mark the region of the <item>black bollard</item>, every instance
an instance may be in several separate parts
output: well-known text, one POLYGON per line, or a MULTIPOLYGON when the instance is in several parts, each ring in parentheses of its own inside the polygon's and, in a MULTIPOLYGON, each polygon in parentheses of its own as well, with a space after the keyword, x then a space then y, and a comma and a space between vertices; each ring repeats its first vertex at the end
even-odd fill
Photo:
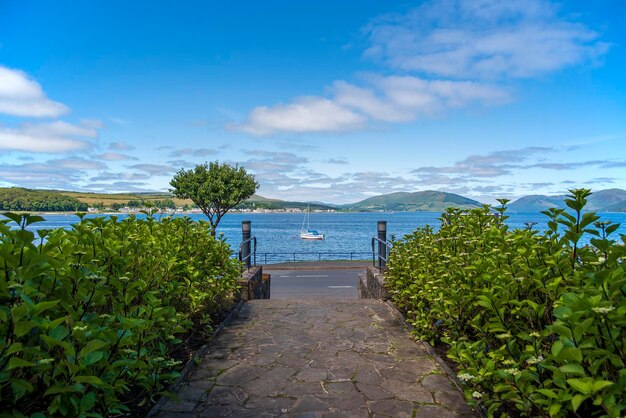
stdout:
POLYGON ((379 269, 385 268, 387 255, 387 247, 386 243, 387 237, 387 221, 377 221, 378 241, 378 251, 379 255, 378 259, 379 263, 379 269))
POLYGON ((242 243, 243 243, 241 251, 242 251, 242 260, 244 263, 246 268, 249 269, 251 266, 251 239, 250 241, 251 235, 251 221, 242 221, 242 243))

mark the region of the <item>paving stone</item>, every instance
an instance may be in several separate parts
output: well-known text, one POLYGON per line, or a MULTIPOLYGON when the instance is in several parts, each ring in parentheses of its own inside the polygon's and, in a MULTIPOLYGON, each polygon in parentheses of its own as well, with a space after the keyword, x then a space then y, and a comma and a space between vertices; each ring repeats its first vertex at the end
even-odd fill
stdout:
POLYGON ((432 417, 441 418, 450 418, 457 417, 457 414, 451 412, 442 407, 438 406, 422 405, 417 407, 415 418, 434 418, 432 417))
POLYGON ((307 381, 315 381, 319 382, 327 379, 328 373, 326 368, 303 367, 299 369, 298 373, 294 376, 296 380, 307 381))
POLYGON ((394 367, 382 369, 380 373, 384 379, 393 379, 398 380, 409 383, 416 383, 422 378, 422 374, 417 374, 413 372, 404 369, 400 366, 394 366, 394 367))
POLYGON ((304 395, 298 399, 291 409, 294 414, 316 412, 325 412, 330 410, 329 406, 324 402, 313 396, 309 395, 304 395))
POLYGON ((356 372, 356 368, 338 367, 331 367, 327 369, 328 373, 328 379, 326 380, 333 381, 337 381, 352 380, 356 372))
POLYGON ((213 343, 209 352, 178 393, 179 402, 168 401, 158 417, 188 418, 192 416, 241 417, 372 417, 428 417, 477 416, 420 342, 414 340, 385 304, 370 300, 304 300, 253 300, 244 305, 240 317, 233 321, 213 343))
POLYGON ((255 397, 246 404, 246 408, 261 413, 266 413, 277 416, 289 413, 295 401, 293 398, 279 397, 255 397))
POLYGON ((466 402, 463 395, 459 391, 434 392, 434 395, 436 402, 442 405, 444 405, 449 409, 460 415, 472 415, 476 413, 472 410, 466 402))
POLYGON ((369 363, 365 363, 358 366, 355 377, 355 382, 365 383, 373 385, 377 385, 381 382, 382 378, 381 374, 378 371, 375 364, 369 363))
POLYGON ((325 413, 321 414, 321 417, 326 418, 369 418, 369 412, 366 407, 354 410, 342 410, 325 413))
POLYGON ((399 399, 409 401, 419 402, 434 403, 434 400, 430 392, 417 383, 413 384, 397 380, 385 380, 381 383, 380 387, 392 394, 399 399))
POLYGON ((245 392, 259 396, 276 396, 280 394, 282 390, 290 384, 290 383, 287 379, 296 373, 298 369, 283 367, 277 367, 275 368, 271 368, 257 378, 250 381, 241 386, 245 392))
POLYGON ((325 393, 323 388, 321 382, 315 382, 291 381, 287 386, 280 391, 279 395, 287 397, 300 397, 304 395, 322 395, 325 393))
POLYGON ((395 367, 398 370, 403 370, 417 375, 422 376, 436 372, 440 370, 434 361, 430 358, 424 358, 426 359, 412 360, 400 360, 395 367))
POLYGON ((163 411, 172 412, 190 412, 194 410, 198 402, 193 401, 193 402, 189 401, 170 399, 162 407, 163 411))
POLYGON ((357 391, 353 383, 348 381, 343 382, 330 382, 325 384, 324 387, 329 394, 344 394, 353 393, 357 391))
POLYGON ((196 418, 196 414, 195 413, 175 412, 163 412, 158 416, 161 418, 196 418))
POLYGON ((236 388, 224 386, 215 386, 211 391, 205 398, 205 403, 208 405, 243 405, 248 398, 250 396, 240 388, 236 388))
POLYGON ((214 385, 213 381, 197 381, 192 384, 187 384, 180 388, 177 394, 178 398, 184 401, 195 402, 199 402, 203 396, 211 390, 214 385))
POLYGON ((384 400, 374 401, 370 403, 369 408, 372 413, 384 416, 398 418, 412 418, 414 408, 413 403, 409 402, 392 399, 388 400, 384 400))
POLYGON ((243 384, 256 378, 265 372, 266 369, 260 367, 248 365, 238 365, 229 369, 217 378, 216 383, 220 385, 232 386, 236 386, 243 384))
POLYGON ((426 376, 422 381, 422 386, 427 389, 431 391, 439 391, 444 392, 454 390, 454 387, 452 383, 446 375, 436 374, 426 376))
POLYGON ((369 400, 379 400, 392 398, 395 396, 383 389, 378 386, 365 383, 361 383, 357 382, 356 385, 357 389, 369 400))
POLYGON ((318 398, 329 405, 331 409, 346 410, 358 409, 361 405, 362 406, 366 405, 366 400, 364 396, 360 393, 355 390, 354 391, 345 393, 332 393, 321 395, 318 398))
POLYGON ((276 363, 285 366, 293 366, 297 367, 306 365, 309 360, 299 355, 293 354, 285 354, 276 358, 276 363))

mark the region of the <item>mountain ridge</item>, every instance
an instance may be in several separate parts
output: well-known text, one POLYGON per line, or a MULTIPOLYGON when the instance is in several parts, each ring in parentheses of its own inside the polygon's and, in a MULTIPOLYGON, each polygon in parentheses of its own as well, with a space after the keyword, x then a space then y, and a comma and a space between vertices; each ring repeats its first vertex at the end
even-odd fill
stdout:
MULTIPOLYGON (((270 210, 303 209, 309 206, 311 210, 369 211, 444 211, 447 207, 470 208, 483 206, 481 202, 453 193, 439 191, 428 190, 416 192, 395 192, 367 198, 353 203, 336 205, 317 202, 299 202, 268 198, 256 194, 236 208, 241 209, 266 209, 270 210)), ((18 191, 22 192, 26 190, 36 194, 41 193, 42 200, 53 194, 72 197, 83 203, 91 206, 98 205, 110 206, 114 204, 118 206, 127 204, 131 200, 148 202, 166 199, 170 199, 178 206, 193 204, 190 200, 177 199, 170 193, 164 192, 108 193, 77 192, 58 190, 13 188, 0 188, 0 195, 18 191)), ((626 212, 626 191, 618 188, 612 188, 595 191, 588 199, 587 209, 602 212, 626 212)), ((508 211, 513 212, 538 212, 553 207, 562 208, 566 207, 564 203, 565 195, 526 195, 508 204, 508 211)))

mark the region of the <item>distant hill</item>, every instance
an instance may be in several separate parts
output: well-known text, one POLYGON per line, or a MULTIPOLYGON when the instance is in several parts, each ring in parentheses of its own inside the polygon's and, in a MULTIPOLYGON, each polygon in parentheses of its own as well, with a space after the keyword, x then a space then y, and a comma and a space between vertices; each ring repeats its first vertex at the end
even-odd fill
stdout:
MULTIPOLYGON (((626 212, 626 191, 621 189, 614 188, 596 191, 588 198, 587 210, 602 212, 626 212)), ((560 208, 567 208, 564 202, 566 195, 549 196, 543 195, 530 195, 522 197, 508 205, 508 210, 512 212, 536 212, 545 210, 553 207, 560 208)))
POLYGON ((588 209, 596 211, 609 211, 609 208, 615 206, 617 207, 622 206, 626 206, 626 190, 614 188, 596 191, 588 199, 588 209))
POLYGON ((10 188, 0 188, 0 211, 27 211, 36 212, 77 211, 86 211, 88 205, 71 196, 64 195, 56 191, 40 190, 35 190, 18 187, 12 187, 10 188))
POLYGON ((508 211, 513 212, 538 212, 546 210, 550 208, 565 208, 564 200, 567 196, 563 195, 556 196, 536 195, 530 195, 522 197, 508 205, 508 211))
POLYGON ((239 209, 268 209, 272 210, 292 208, 301 209, 306 209, 308 205, 311 210, 331 210, 337 207, 326 204, 317 203, 299 202, 285 201, 277 199, 270 199, 256 194, 236 207, 239 209))
POLYGON ((604 212, 626 212, 626 201, 624 201, 613 205, 611 205, 603 209, 604 212))
MULTIPOLYGON (((148 202, 157 207, 169 203, 168 207, 193 205, 193 201, 175 198, 171 193, 163 192, 119 193, 103 193, 75 192, 55 190, 36 190, 15 187, 11 188, 0 188, 0 210, 45 211, 85 211, 87 206, 103 208, 118 208, 126 206, 143 205, 148 202)), ((311 210, 385 211, 431 211, 440 212, 449 207, 474 208, 483 206, 480 202, 456 194, 436 191, 398 192, 373 197, 351 204, 337 206, 318 202, 296 202, 271 199, 255 194, 236 208, 241 209, 257 209, 280 210, 291 208, 304 210, 308 205, 311 210)), ((626 190, 614 188, 596 191, 589 197, 587 209, 602 212, 626 212, 626 190)), ((564 208, 565 195, 554 196, 536 195, 523 196, 509 205, 509 212, 538 212, 553 207, 564 208)))
POLYGON ((413 193, 405 192, 398 192, 374 197, 352 204, 340 206, 344 209, 359 211, 405 211, 409 212, 416 211, 442 211, 449 207, 466 208, 475 208, 483 206, 480 202, 455 194, 437 191, 422 191, 413 193))
MULTIPOLYGON (((178 199, 173 194, 166 192, 102 193, 65 191, 61 190, 39 190, 14 187, 0 189, 0 210, 29 211, 86 211, 87 207, 114 208, 124 207, 128 205, 133 206, 150 203, 158 207, 161 202, 170 201, 172 205, 182 206, 186 205, 193 206, 192 200, 178 199)), ((277 199, 269 199, 255 194, 249 199, 238 206, 239 209, 264 209, 277 210, 289 208, 305 209, 309 204, 311 210, 330 210, 336 207, 326 204, 282 201, 277 199)))

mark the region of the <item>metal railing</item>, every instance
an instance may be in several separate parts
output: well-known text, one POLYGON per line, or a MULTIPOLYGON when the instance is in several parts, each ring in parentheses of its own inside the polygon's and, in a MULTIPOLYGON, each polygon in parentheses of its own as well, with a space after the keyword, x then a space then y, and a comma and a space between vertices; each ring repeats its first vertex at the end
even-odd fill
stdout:
POLYGON ((384 240, 378 238, 373 236, 371 243, 372 247, 372 262, 374 267, 378 267, 381 272, 385 268, 388 261, 388 257, 391 249, 391 244, 384 240), (378 250, 378 257, 376 254, 376 250, 378 250), (375 244, 378 243, 378 245, 375 244))
POLYGON ((370 253, 366 251, 355 252, 263 252, 258 254, 260 262, 262 260, 264 264, 268 264, 286 262, 319 261, 323 261, 348 260, 352 261, 359 260, 366 260, 370 253))
POLYGON ((239 251, 238 255, 239 261, 243 263, 247 268, 257 265, 257 241, 256 236, 253 236, 248 239, 241 242, 239 246, 239 251), (253 244, 252 249, 249 247, 252 242, 253 244))

